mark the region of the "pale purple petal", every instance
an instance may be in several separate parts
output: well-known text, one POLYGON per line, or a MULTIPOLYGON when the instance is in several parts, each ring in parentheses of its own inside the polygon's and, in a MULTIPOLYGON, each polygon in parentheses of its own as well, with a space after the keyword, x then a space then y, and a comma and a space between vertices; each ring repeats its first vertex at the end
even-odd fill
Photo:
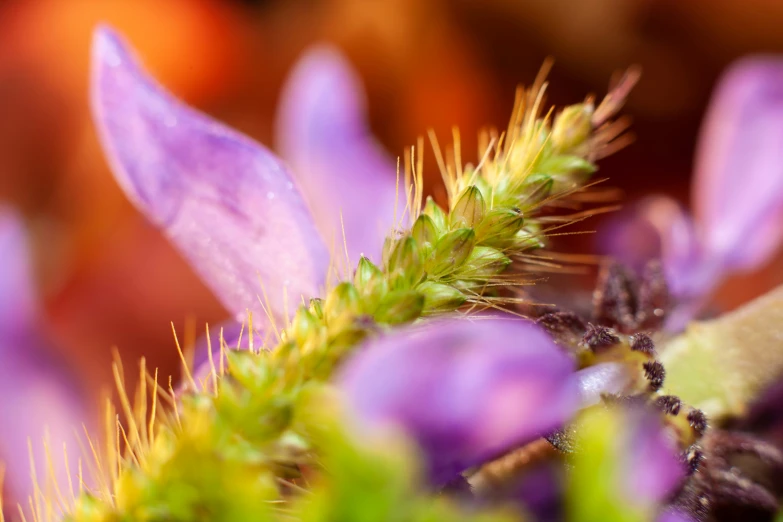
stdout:
POLYGON ((260 302, 267 298, 271 315, 281 318, 294 309, 302 296, 316 295, 322 287, 329 264, 329 254, 294 183, 278 159, 264 147, 187 107, 165 91, 141 69, 132 53, 117 35, 107 28, 99 28, 95 34, 92 53, 92 109, 102 143, 119 184, 142 212, 165 232, 230 311, 241 319, 249 308, 259 322, 267 317, 260 302))
POLYGON ((646 411, 630 411, 627 419, 629 428, 624 435, 624 453, 622 463, 624 467, 624 475, 622 479, 622 486, 628 498, 641 504, 655 505, 665 501, 685 477, 685 469, 674 441, 664 430, 658 416, 646 411))
POLYGON ((663 264, 670 293, 681 301, 703 294, 713 288, 723 274, 718 265, 712 263, 705 257, 691 217, 679 203, 667 196, 655 195, 645 198, 612 218, 602 230, 599 239, 599 250, 634 269, 637 273, 641 273, 645 264, 651 259, 660 258, 663 264))
POLYGON ((325 240, 339 252, 343 251, 342 217, 349 256, 354 263, 362 253, 378 262, 384 238, 395 224, 395 204, 397 221, 403 217, 406 198, 401 184, 398 198, 395 161, 385 153, 372 137, 366 119, 365 96, 358 78, 347 61, 336 48, 321 46, 310 50, 294 69, 282 93, 277 126, 277 144, 282 155, 289 163, 316 217, 317 222, 325 240))
POLYGON ((465 469, 560 427, 578 407, 579 393, 573 377, 573 361, 536 325, 524 321, 488 319, 472 322, 463 319, 437 321, 424 326, 401 329, 369 343, 361 353, 347 363, 340 381, 350 405, 360 419, 370 425, 387 424, 400 425, 416 439, 428 458, 432 480, 436 484, 443 484, 465 469))
POLYGON ((697 155, 693 199, 695 214, 707 256, 719 258, 726 266, 735 269, 750 269, 764 262, 778 248, 783 232, 783 115, 783 58, 755 57, 736 62, 724 75, 714 95, 702 128, 697 155))
POLYGON ((42 332, 44 327, 38 313, 26 239, 22 223, 14 213, 7 209, 0 209, 0 325, 0 443, 0 456, 6 467, 6 480, 12 497, 17 501, 25 501, 33 492, 27 439, 32 441, 36 463, 36 472, 42 487, 49 471, 42 441, 47 432, 55 478, 61 487, 66 488, 68 482, 62 449, 65 442, 69 449, 69 463, 75 476, 80 449, 75 432, 89 417, 77 383, 71 377, 64 361, 60 361, 42 332))

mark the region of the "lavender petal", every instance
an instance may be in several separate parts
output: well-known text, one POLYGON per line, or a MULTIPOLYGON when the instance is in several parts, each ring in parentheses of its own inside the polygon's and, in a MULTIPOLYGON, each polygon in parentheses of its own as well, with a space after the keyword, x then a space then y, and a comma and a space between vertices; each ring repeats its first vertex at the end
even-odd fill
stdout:
POLYGON ((778 249, 783 232, 780 222, 783 217, 783 59, 770 57, 753 57, 738 61, 725 73, 714 95, 703 125, 697 152, 694 191, 694 209, 707 256, 720 259, 729 269, 752 269, 765 261, 778 249))
POLYGON ((362 254, 378 262, 384 238, 395 224, 395 209, 398 222, 402 219, 405 207, 404 187, 400 185, 398 195, 395 163, 374 140, 368 128, 364 94, 358 78, 345 58, 334 47, 314 47, 301 60, 292 73, 283 91, 277 125, 277 142, 282 155, 289 162, 306 198, 310 204, 324 238, 341 252, 343 248, 343 228, 350 260, 355 263, 362 254))
POLYGON ((442 485, 469 467, 493 458, 517 445, 524 444, 562 425, 578 407, 579 393, 573 376, 573 361, 554 344, 548 336, 534 324, 517 320, 486 319, 473 322, 465 320, 441 320, 419 327, 402 329, 369 343, 361 353, 347 363, 339 381, 351 407, 360 420, 371 425, 399 425, 416 439, 428 458, 431 477, 435 485, 442 485))
POLYGON ((113 31, 104 27, 96 31, 93 43, 92 109, 101 140, 116 178, 129 197, 146 216, 162 229, 231 312, 241 320, 249 309, 260 322, 270 314, 280 320, 305 296, 315 295, 322 286, 329 263, 329 256, 307 208, 294 183, 278 159, 262 146, 184 105, 162 89, 138 65, 131 51, 113 31), (259 304, 268 300, 268 308, 259 304))

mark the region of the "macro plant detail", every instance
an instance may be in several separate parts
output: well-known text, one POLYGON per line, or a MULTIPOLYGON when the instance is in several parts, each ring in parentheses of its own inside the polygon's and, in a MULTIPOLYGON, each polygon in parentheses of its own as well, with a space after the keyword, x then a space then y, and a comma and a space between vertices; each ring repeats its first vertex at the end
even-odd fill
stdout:
POLYGON ((120 36, 103 26, 94 33, 91 104, 96 125, 114 175, 132 202, 169 238, 236 319, 214 345, 208 330, 200 366, 185 369, 186 381, 178 386, 141 366, 139 394, 132 402, 121 389, 122 424, 108 411, 106 455, 90 440, 92 487, 85 487, 80 468, 78 493, 51 482, 35 486, 29 518, 80 522, 195 520, 528 520, 527 498, 514 487, 536 464, 567 461, 560 499, 568 520, 706 520, 713 515, 712 502, 778 509, 774 493, 732 466, 734 455, 750 455, 779 470, 783 463, 780 451, 759 439, 711 425, 701 407, 719 421, 729 403, 737 413, 775 378, 779 355, 767 371, 748 371, 725 396, 708 386, 723 375, 705 376, 706 392, 689 388, 689 364, 734 339, 731 317, 674 335, 664 330, 672 310, 671 265, 648 259, 640 275, 618 262, 604 265, 594 295, 592 317, 541 306, 537 317, 517 317, 534 272, 553 263, 545 252, 552 234, 608 208, 592 208, 595 162, 624 145, 625 121, 614 120, 637 76, 627 72, 597 106, 592 98, 560 110, 546 109, 544 74, 517 95, 508 129, 479 136, 482 155, 476 165, 462 161, 458 131, 446 151, 429 135, 448 198, 443 206, 423 193, 423 139, 393 166, 373 141, 363 120, 358 83, 336 52, 322 47, 308 54, 292 77, 280 121, 281 146, 293 170, 266 148, 180 103, 148 76, 120 36))

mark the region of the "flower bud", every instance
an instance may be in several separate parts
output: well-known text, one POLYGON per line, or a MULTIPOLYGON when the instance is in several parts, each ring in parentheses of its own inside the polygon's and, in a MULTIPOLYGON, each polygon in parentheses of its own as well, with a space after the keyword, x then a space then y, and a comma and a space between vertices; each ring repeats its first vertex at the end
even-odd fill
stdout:
POLYGON ((414 224, 411 233, 413 237, 419 245, 423 245, 426 243, 434 244, 438 237, 438 231, 431 217, 425 214, 420 214, 414 224))
POLYGON ((423 213, 427 215, 432 219, 433 223, 438 230, 446 230, 447 226, 447 217, 445 213, 437 203, 430 197, 428 197, 423 210, 423 213))
POLYGON ((485 279, 502 272, 511 264, 511 259, 497 249, 485 246, 477 246, 473 250, 465 262, 460 274, 462 277, 471 278, 485 279))
POLYGON ((453 271, 461 266, 472 252, 476 242, 476 235, 473 229, 467 228, 461 228, 448 233, 441 237, 436 245, 431 258, 431 273, 437 275, 450 271, 453 271))
POLYGON ((583 103, 569 106, 562 110, 555 120, 551 135, 551 141, 556 152, 563 152, 570 151, 585 144, 593 130, 592 119, 594 108, 592 104, 583 103))
POLYGON ((476 228, 476 235, 482 244, 490 246, 506 246, 512 242, 514 235, 520 230, 524 223, 524 219, 522 213, 517 210, 506 208, 501 208, 488 211, 484 218, 476 228))
POLYGON ((471 185, 461 195, 454 206, 450 215, 451 222, 453 226, 463 226, 472 227, 478 224, 484 218, 485 206, 483 196, 477 187, 471 185))
POLYGON ((381 270, 366 257, 362 257, 357 267, 354 279, 354 284, 359 291, 364 301, 366 306, 370 309, 374 308, 374 304, 377 303, 379 298, 388 291, 388 284, 381 270))
POLYGON ((327 320, 334 320, 347 312, 353 315, 359 314, 360 309, 360 296, 355 286, 348 282, 343 282, 336 286, 328 295, 324 308, 327 320))
POLYGON ((409 235, 396 242, 389 256, 388 265, 389 280, 393 288, 404 289, 420 281, 423 275, 424 271, 423 263, 416 240, 409 235))
POLYGON ((452 311, 459 307, 466 301, 466 297, 460 290, 449 285, 427 281, 417 287, 418 291, 423 294, 425 298, 424 305, 425 312, 445 312, 452 311))
POLYGON ((377 322, 388 324, 395 324, 408 322, 418 318, 421 314, 424 307, 425 298, 423 294, 414 290, 398 290, 390 292, 384 296, 375 312, 374 316, 377 322))

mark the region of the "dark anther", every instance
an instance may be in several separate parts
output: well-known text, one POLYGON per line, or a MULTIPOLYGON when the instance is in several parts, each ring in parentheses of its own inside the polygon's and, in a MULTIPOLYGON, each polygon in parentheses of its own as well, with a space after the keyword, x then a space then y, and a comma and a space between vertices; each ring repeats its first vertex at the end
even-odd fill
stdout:
POLYGON ((656 399, 655 404, 660 410, 667 414, 672 415, 676 415, 679 413, 681 406, 681 402, 679 398, 675 396, 669 395, 661 396, 656 399))
POLYGON ((598 349, 613 346, 619 343, 620 339, 612 329, 602 326, 598 326, 588 323, 587 328, 582 340, 588 347, 594 351, 598 349))
POLYGON ((655 351, 654 343, 651 338, 647 335, 643 333, 638 333, 631 336, 630 339, 631 349, 649 355, 654 355, 655 351))
POLYGON ((707 429, 707 419, 705 415, 702 411, 697 409, 693 409, 688 413, 687 418, 688 421, 693 430, 701 437, 707 429))
POLYGON ((629 270, 619 263, 613 262, 603 266, 599 275, 597 284, 593 295, 594 317, 598 323, 615 328, 624 333, 631 331, 636 327, 635 313, 637 308, 635 289, 635 282, 629 270))
POLYGON ((639 288, 637 318, 638 328, 651 329, 658 329, 663 325, 670 302, 668 287, 662 265, 659 260, 651 260, 646 264, 639 288))
POLYGON ((695 473, 704 459, 704 454, 702 450, 696 447, 692 447, 687 453, 685 457, 686 467, 688 475, 691 475, 695 473))
POLYGON ((656 391, 662 387, 665 377, 665 370, 662 364, 657 361, 644 362, 643 366, 647 380, 649 381, 651 391, 656 391))
POLYGON ((577 344, 581 338, 586 328, 585 322, 577 315, 571 312, 552 312, 544 315, 537 319, 536 323, 543 327, 553 336, 556 341, 567 344, 577 344))

